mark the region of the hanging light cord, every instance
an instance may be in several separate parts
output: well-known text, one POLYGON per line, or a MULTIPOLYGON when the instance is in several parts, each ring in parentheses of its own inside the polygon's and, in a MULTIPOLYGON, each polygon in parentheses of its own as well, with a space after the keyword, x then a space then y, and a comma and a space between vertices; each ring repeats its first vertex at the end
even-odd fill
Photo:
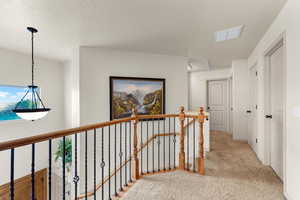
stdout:
POLYGON ((32 46, 32 86, 34 86, 34 34, 35 33, 31 32, 32 36, 31 34, 32 46))
POLYGON ((32 52, 32 88, 31 86, 32 93, 32 97, 31 95, 32 101, 32 110, 34 107, 34 105, 36 109, 37 107, 37 103, 35 97, 34 79, 34 34, 32 30, 31 35, 32 50, 31 54, 32 52))

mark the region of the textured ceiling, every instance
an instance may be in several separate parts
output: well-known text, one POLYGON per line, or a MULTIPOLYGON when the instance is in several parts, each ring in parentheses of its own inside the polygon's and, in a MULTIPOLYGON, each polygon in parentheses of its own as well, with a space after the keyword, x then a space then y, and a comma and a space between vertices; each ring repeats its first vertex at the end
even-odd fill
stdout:
POLYGON ((36 26, 39 30, 36 42, 36 50, 40 56, 62 60, 70 59, 72 48, 80 46, 96 46, 164 54, 185 56, 195 59, 207 59, 210 65, 214 67, 230 66, 232 59, 247 58, 287 0, 132 0, 128 1, 118 0, 1 0, 0 15, 0 47, 26 52, 30 52, 30 35, 26 31, 26 26, 36 26), (245 25, 242 37, 236 40, 214 43, 214 32, 239 25, 245 25))

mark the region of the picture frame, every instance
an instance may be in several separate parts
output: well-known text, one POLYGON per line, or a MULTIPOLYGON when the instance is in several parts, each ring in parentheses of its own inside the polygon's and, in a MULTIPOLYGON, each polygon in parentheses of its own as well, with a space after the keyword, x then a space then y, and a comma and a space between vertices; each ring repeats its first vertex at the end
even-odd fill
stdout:
POLYGON ((165 78, 156 78, 134 77, 129 77, 109 76, 110 84, 110 120, 118 119, 132 116, 132 109, 136 108, 139 115, 161 114, 165 114, 165 95, 166 91, 165 86, 165 78))

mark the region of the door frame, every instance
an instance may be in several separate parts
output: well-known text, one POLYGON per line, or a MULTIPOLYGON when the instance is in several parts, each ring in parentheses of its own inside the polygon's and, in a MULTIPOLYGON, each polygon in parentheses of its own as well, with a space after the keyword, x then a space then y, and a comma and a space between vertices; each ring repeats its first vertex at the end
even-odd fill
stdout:
MULTIPOLYGON (((230 132, 230 101, 230 95, 232 95, 232 91, 231 93, 229 87, 229 82, 231 78, 232 80, 232 76, 224 78, 207 79, 206 82, 206 109, 209 113, 208 107, 209 97, 209 84, 207 84, 211 81, 226 81, 227 87, 226 91, 227 93, 227 97, 226 114, 226 128, 225 132, 230 132)), ((231 98, 232 100, 232 97, 231 98)))
MULTIPOLYGON (((286 137, 286 80, 287 82, 286 75, 286 33, 284 32, 268 47, 264 53, 264 74, 263 72, 264 80, 264 100, 264 115, 270 114, 271 110, 271 93, 270 88, 271 90, 270 67, 271 69, 270 56, 282 46, 283 52, 283 94, 283 121, 282 120, 283 128, 283 139, 282 143, 283 151, 283 180, 284 189, 285 191, 286 175, 286 154, 287 150, 286 137)), ((271 121, 265 118, 264 119, 265 128, 264 135, 264 160, 266 165, 271 165, 271 121)))
MULTIPOLYGON (((252 150, 257 154, 258 154, 258 136, 259 138, 258 129, 258 110, 256 107, 256 114, 254 119, 256 124, 256 140, 257 140, 255 145, 256 145, 254 149, 250 144, 252 150)), ((254 69, 255 69, 257 74, 258 70, 258 65, 257 60, 249 69, 249 85, 251 86, 252 82, 251 84, 252 79, 251 75, 251 71, 254 69)), ((258 90, 259 86, 258 75, 256 75, 256 106, 258 105, 258 90)), ((249 136, 249 132, 248 133, 248 144, 252 142, 252 140, 251 142, 253 136, 251 134, 251 139, 249 136)), ((249 106, 251 105, 250 103, 249 106)), ((249 109, 250 111, 250 106, 249 109)), ((252 113, 254 112, 253 110, 252 113)), ((247 130, 249 131, 249 129, 247 130)))
POLYGON ((228 79, 228 93, 229 97, 228 108, 229 115, 228 113, 229 119, 229 123, 228 121, 229 126, 228 131, 230 134, 233 134, 233 79, 234 78, 230 77, 228 79))

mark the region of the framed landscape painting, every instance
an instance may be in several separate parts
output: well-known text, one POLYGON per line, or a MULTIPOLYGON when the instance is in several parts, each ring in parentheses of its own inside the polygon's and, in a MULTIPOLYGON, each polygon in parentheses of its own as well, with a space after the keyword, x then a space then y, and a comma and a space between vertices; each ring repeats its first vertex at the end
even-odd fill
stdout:
POLYGON ((132 114, 132 109, 135 108, 137 109, 137 113, 141 115, 165 114, 165 79, 149 78, 143 78, 121 77, 110 77, 110 116, 111 120, 118 119, 126 117, 130 117, 132 114))
MULTIPOLYGON (((29 87, 15 86, 0 85, 0 122, 2 121, 15 120, 20 119, 12 110, 14 109, 16 105, 21 99, 25 94, 29 87)), ((24 99, 19 105, 20 108, 31 108, 32 102, 30 96, 31 95, 28 95, 28 99, 24 99)))

